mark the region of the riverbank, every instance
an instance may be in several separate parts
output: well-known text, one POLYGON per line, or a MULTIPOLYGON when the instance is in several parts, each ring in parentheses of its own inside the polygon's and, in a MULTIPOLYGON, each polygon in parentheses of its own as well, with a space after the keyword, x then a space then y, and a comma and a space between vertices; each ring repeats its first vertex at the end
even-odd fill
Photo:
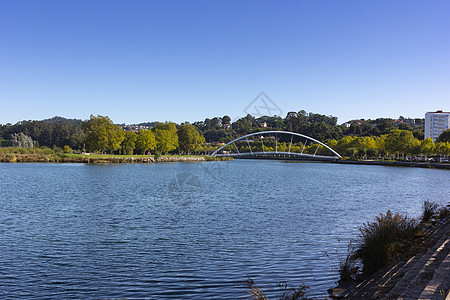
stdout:
POLYGON ((337 160, 333 163, 347 164, 370 165, 396 166, 407 167, 431 168, 440 169, 449 169, 450 171, 450 164, 448 163, 444 163, 422 162, 417 162, 399 161, 395 161, 373 160, 337 160))
POLYGON ((393 263, 388 266, 382 268, 361 282, 338 287, 329 291, 331 298, 354 299, 444 299, 448 299, 450 287, 450 217, 435 225, 431 225, 427 228, 423 237, 418 238, 415 244, 410 250, 403 254, 393 263))
POLYGON ((146 155, 127 156, 119 155, 97 155, 57 154, 50 155, 38 154, 2 154, 0 157, 0 162, 7 163, 84 163, 88 164, 117 163, 153 163, 184 162, 188 163, 195 162, 218 161, 233 160, 229 158, 202 156, 167 155, 158 157, 157 160, 154 156, 146 155))

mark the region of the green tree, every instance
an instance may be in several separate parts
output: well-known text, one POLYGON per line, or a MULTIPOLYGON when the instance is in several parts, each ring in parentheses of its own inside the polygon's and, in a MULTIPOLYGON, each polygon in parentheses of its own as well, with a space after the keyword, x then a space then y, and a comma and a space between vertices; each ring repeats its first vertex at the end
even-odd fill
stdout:
MULTIPOLYGON (((334 149, 339 153, 343 154, 347 153, 347 151, 348 149, 353 147, 353 143, 356 139, 356 137, 350 136, 346 136, 341 139, 338 142, 333 149, 334 149)), ((352 151, 351 153, 353 153, 352 151)))
POLYGON ((447 156, 450 155, 450 142, 437 142, 436 145, 436 151, 438 154, 447 156))
POLYGON ((116 125, 113 126, 108 132, 108 149, 110 153, 111 153, 120 149, 122 142, 123 141, 125 137, 125 133, 120 126, 116 125))
POLYGON ((126 131, 124 134, 124 138, 121 145, 122 147, 123 154, 130 155, 132 155, 133 154, 133 150, 136 148, 136 144, 137 136, 135 132, 131 131, 126 131))
POLYGON ((364 150, 364 151, 371 148, 375 148, 376 147, 376 143, 374 139, 371 137, 358 137, 352 142, 352 146, 358 149, 359 150, 364 150))
POLYGON ((443 131, 436 140, 436 143, 443 142, 450 142, 450 129, 446 129, 448 130, 443 131))
POLYGON ((428 138, 422 141, 420 147, 421 150, 419 151, 424 154, 425 154, 425 156, 429 155, 434 153, 435 145, 433 141, 429 136, 428 138))
POLYGON ((226 116, 223 116, 222 121, 222 126, 226 125, 227 124, 231 124, 231 119, 228 115, 224 115, 226 116))
POLYGON ((71 153, 72 151, 73 150, 69 147, 71 146, 65 145, 63 149, 64 151, 64 153, 71 153))
POLYGON ((155 149, 156 145, 156 143, 155 136, 151 130, 140 130, 138 134, 136 144, 136 148, 145 153, 145 151, 151 151, 155 149))
POLYGON ((91 115, 89 120, 81 125, 86 136, 85 138, 86 142, 87 149, 92 152, 93 151, 99 151, 104 152, 105 150, 114 151, 119 149, 122 141, 124 138, 123 130, 118 126, 113 124, 112 120, 106 116, 97 116, 91 115))
POLYGON ((385 146, 387 151, 392 154, 410 154, 414 153, 415 148, 417 145, 416 139, 414 137, 411 131, 401 130, 397 129, 392 131, 386 136, 385 146))
POLYGON ((205 142, 205 138, 200 134, 194 125, 188 123, 184 123, 179 126, 178 133, 178 141, 180 150, 188 154, 199 149, 199 146, 205 142))
POLYGON ((155 135, 156 145, 156 150, 164 154, 174 150, 178 147, 178 138, 176 126, 173 122, 166 122, 164 123, 160 123, 156 125, 153 129, 155 135))

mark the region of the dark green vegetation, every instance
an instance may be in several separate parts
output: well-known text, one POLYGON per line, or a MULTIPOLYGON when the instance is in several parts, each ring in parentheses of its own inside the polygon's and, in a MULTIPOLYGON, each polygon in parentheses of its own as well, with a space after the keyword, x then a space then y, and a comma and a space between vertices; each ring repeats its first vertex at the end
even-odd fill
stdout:
POLYGON ((446 129, 448 130, 443 131, 441 134, 436 140, 437 143, 441 143, 450 142, 450 129, 446 129))
MULTIPOLYGON (((338 126, 336 117, 302 111, 288 113, 285 118, 277 116, 265 116, 257 118, 249 115, 232 122, 229 116, 209 118, 192 124, 184 123, 179 125, 170 122, 160 123, 144 123, 132 126, 117 125, 106 116, 92 116, 86 121, 65 119, 60 117, 41 121, 23 121, 16 124, 0 125, 0 147, 11 146, 27 148, 44 146, 52 148, 61 147, 67 153, 75 151, 122 154, 139 154, 152 153, 159 155, 167 153, 176 154, 207 154, 217 149, 220 143, 226 143, 237 137, 257 131, 276 130, 290 131, 307 135, 323 142, 345 157, 364 159, 409 159, 413 157, 426 160, 433 155, 450 155, 449 131, 444 132, 435 144, 431 139, 423 140, 423 119, 406 119, 401 117, 397 120, 382 118, 374 120, 354 120, 338 126)), ((289 137, 279 135, 275 146, 275 137, 267 136, 262 140, 249 141, 253 151, 269 151, 273 150, 297 152, 315 153, 317 146, 309 144, 303 149, 304 140, 296 139, 291 146, 289 137)), ((250 150, 247 144, 237 145, 242 152, 250 150)), ((326 149, 319 147, 317 154, 329 154, 326 149)))
POLYGON ((384 215, 377 216, 374 221, 363 225, 360 229, 360 234, 356 241, 356 247, 354 247, 352 241, 349 245, 347 254, 345 258, 340 258, 340 275, 341 281, 355 280, 356 274, 358 270, 357 265, 362 263, 362 275, 370 275, 380 268, 394 261, 399 255, 407 250, 416 243, 417 238, 423 234, 423 228, 431 223, 436 223, 450 215, 450 210, 448 206, 439 207, 439 205, 429 201, 425 201, 423 207, 423 213, 419 220, 403 215, 389 211, 384 215))
POLYGON ((363 273, 370 274, 394 259, 400 253, 406 250, 414 241, 415 236, 418 232, 419 228, 416 220, 399 214, 394 214, 389 211, 384 215, 377 216, 375 221, 364 225, 360 230, 359 244, 354 257, 361 259, 363 266, 363 273))

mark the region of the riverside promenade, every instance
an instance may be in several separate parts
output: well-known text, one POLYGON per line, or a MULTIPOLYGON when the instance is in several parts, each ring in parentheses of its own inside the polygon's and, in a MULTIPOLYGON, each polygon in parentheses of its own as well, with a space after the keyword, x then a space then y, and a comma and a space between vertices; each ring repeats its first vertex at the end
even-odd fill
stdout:
POLYGON ((339 292, 336 290, 332 298, 355 299, 402 299, 406 300, 413 299, 450 300, 449 290, 450 288, 450 216, 446 220, 434 226, 429 227, 425 233, 424 237, 420 238, 415 246, 401 256, 397 262, 378 271, 349 291, 343 290, 339 292))
POLYGON ((423 162, 419 162, 397 161, 393 161, 373 160, 336 160, 335 163, 346 164, 369 165, 395 166, 398 167, 415 167, 424 168, 445 169, 450 170, 450 163, 443 163, 423 162))

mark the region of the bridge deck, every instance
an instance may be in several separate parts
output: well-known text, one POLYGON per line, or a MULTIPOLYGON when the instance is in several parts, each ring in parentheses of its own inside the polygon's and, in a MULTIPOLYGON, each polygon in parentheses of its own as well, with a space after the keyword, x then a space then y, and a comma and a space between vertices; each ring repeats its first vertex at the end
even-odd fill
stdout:
POLYGON ((295 160, 293 159, 299 160, 322 161, 332 161, 340 159, 335 156, 327 156, 307 154, 302 153, 286 152, 247 152, 245 153, 241 153, 219 154, 215 154, 215 156, 222 157, 232 157, 238 159, 271 159, 278 160, 282 159, 295 160))

